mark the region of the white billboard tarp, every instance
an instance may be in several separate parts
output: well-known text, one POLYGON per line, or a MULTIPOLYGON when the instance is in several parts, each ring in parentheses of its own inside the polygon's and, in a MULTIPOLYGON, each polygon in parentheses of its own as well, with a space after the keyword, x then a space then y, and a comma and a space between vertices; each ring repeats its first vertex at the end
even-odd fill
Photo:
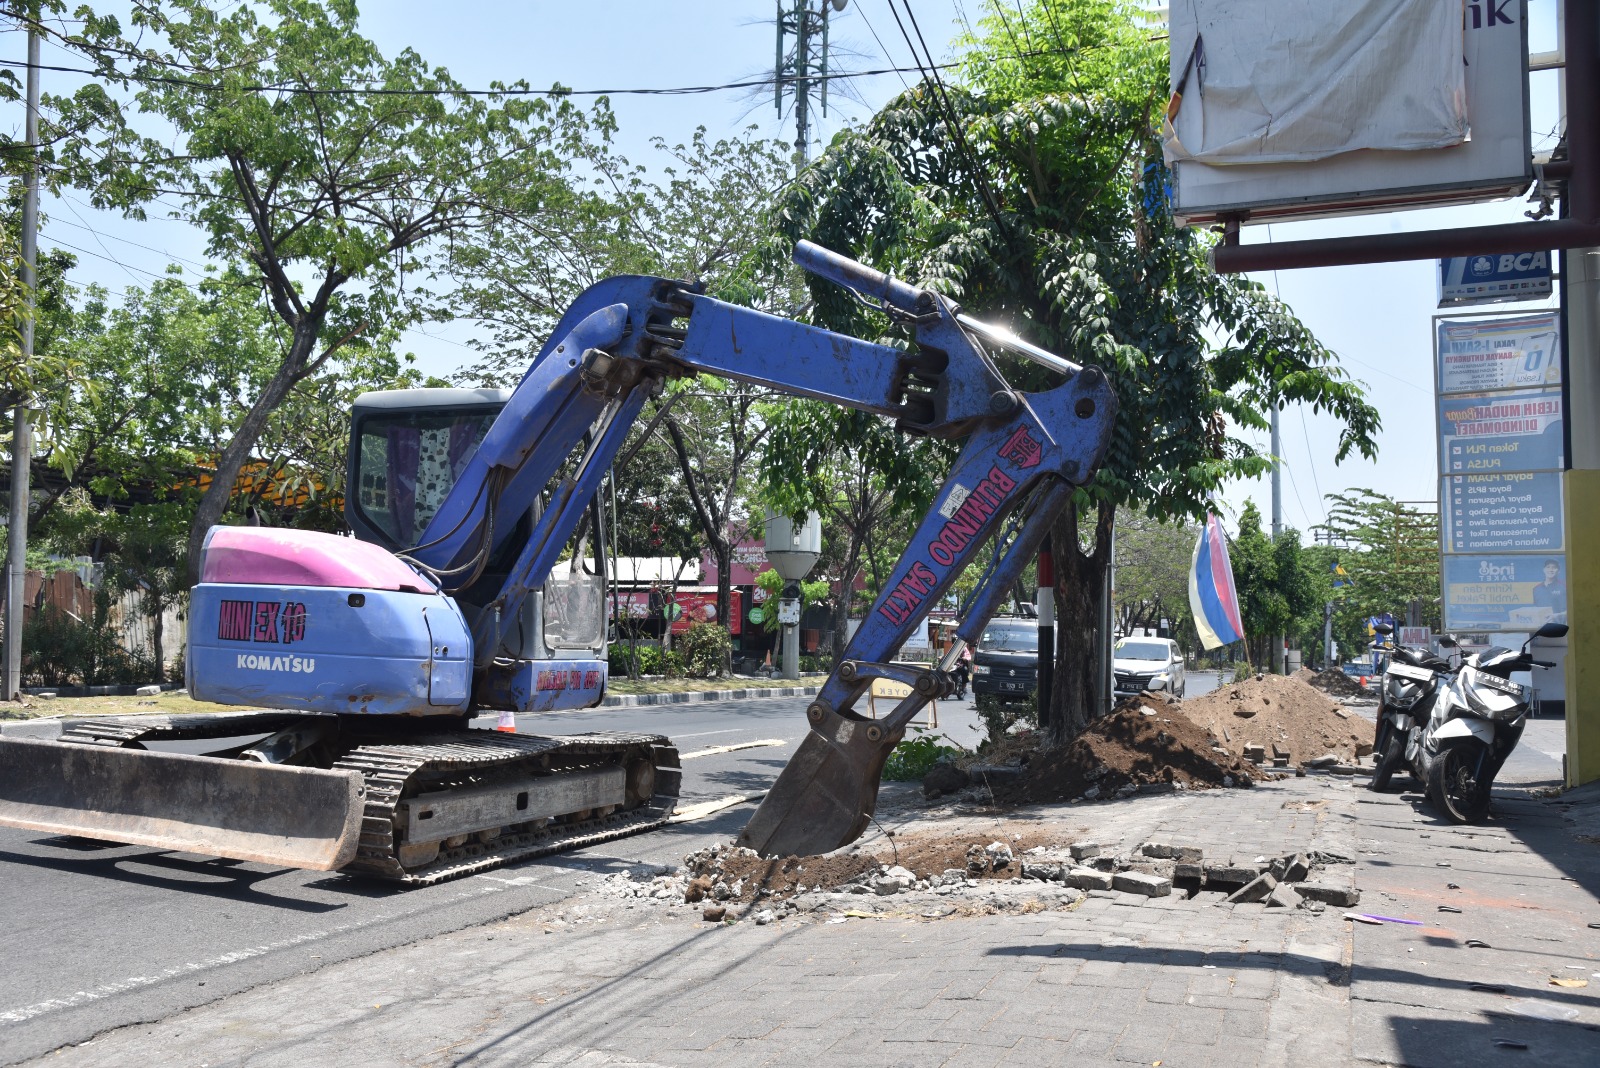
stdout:
POLYGON ((1309 162, 1361 149, 1424 151, 1461 144, 1469 137, 1462 0, 1176 0, 1170 6, 1172 86, 1175 92, 1189 70, 1177 115, 1163 128, 1167 161, 1193 160, 1215 165, 1309 162))

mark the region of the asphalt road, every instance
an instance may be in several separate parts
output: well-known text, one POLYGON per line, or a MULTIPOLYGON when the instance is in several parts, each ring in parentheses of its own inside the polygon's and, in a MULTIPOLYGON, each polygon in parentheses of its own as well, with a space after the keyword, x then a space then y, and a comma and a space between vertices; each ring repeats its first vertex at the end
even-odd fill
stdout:
MULTIPOLYGON (((431 887, 403 892, 372 881, 132 847, 110 846, 0 827, 0 896, 6 903, 6 967, 0 970, 0 1064, 17 1063, 116 1026, 161 1019, 177 1011, 308 970, 555 902, 593 875, 639 863, 672 865, 703 842, 735 834, 754 809, 746 804, 709 819, 431 887)), ((683 793, 685 803, 766 789, 804 735, 804 697, 611 709, 519 719, 525 733, 566 734, 605 729, 657 731, 673 738, 683 753, 765 739, 782 739, 782 744, 686 759, 683 793)))
MULTIPOLYGON (((642 863, 676 866, 687 852, 736 833, 754 809, 744 804, 703 820, 560 856, 533 861, 433 887, 402 891, 372 881, 141 848, 108 845, 0 827, 0 896, 6 903, 7 968, 0 969, 0 1064, 14 1064, 118 1026, 161 1019, 181 1010, 316 968, 560 901, 594 875, 642 863)), ((685 756, 683 804, 764 790, 775 779, 804 733, 804 697, 618 708, 518 718, 523 733, 568 734, 596 730, 654 731, 671 736, 685 756), (695 751, 773 739, 780 744, 698 756, 695 751)), ((977 718, 968 703, 941 703, 938 732, 971 746, 981 736, 977 718)), ((1190 676, 1189 695, 1205 692, 1215 684, 1211 674, 1190 676)))

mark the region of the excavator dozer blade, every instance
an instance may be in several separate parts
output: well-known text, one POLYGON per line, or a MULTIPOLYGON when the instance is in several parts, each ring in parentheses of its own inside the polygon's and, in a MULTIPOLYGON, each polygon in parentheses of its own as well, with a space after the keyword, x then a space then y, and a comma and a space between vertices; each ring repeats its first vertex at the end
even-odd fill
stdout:
POLYGON ((865 829, 875 809, 880 778, 887 758, 903 732, 887 734, 870 722, 832 717, 826 735, 814 727, 802 742, 739 837, 739 844, 767 857, 816 855, 829 852, 855 841, 865 829))
POLYGON ((361 828, 364 789, 358 773, 101 746, 0 737, 0 825, 312 870, 336 870, 355 857, 361 828))

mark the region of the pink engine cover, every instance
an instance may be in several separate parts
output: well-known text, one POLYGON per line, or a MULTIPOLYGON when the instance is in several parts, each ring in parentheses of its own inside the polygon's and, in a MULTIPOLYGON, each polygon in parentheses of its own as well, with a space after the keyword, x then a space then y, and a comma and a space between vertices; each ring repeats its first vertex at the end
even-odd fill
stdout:
POLYGON ((437 585, 380 546, 341 536, 320 532, 281 528, 217 526, 210 530, 203 553, 202 582, 211 583, 352 588, 437 593, 437 585))

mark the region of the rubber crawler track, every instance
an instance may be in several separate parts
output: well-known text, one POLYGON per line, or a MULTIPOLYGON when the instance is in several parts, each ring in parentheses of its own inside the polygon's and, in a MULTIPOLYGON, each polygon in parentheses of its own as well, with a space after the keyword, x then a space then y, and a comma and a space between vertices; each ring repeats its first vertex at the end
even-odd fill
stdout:
MULTIPOLYGON (((409 738, 373 738, 351 750, 332 767, 361 773, 365 787, 365 808, 357 857, 341 873, 374 877, 408 886, 425 886, 496 868, 510 862, 575 849, 639 833, 664 825, 674 810, 682 783, 678 751, 664 735, 605 732, 559 737, 519 735, 465 729, 409 738), (457 848, 441 848, 438 858, 424 868, 405 870, 398 861, 395 833, 398 805, 424 784, 436 791, 442 779, 520 774, 525 764, 528 777, 631 762, 648 757, 656 769, 653 796, 643 804, 602 817, 576 822, 551 822, 537 830, 504 833, 488 842, 471 841, 457 848)), ((62 742, 143 748, 143 742, 203 739, 275 731, 303 717, 293 713, 219 713, 84 722, 63 733, 62 742)))

